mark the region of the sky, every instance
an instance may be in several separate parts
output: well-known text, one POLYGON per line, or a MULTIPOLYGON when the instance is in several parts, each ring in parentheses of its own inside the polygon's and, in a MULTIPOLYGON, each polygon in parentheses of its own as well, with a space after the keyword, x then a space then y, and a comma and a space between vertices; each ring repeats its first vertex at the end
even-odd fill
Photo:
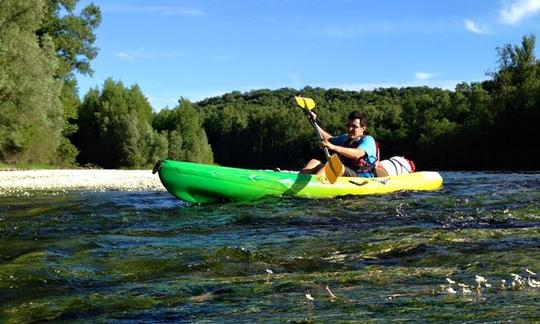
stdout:
POLYGON ((98 5, 102 12, 102 22, 96 31, 99 54, 91 63, 94 72, 92 76, 77 75, 80 97, 84 96, 90 88, 101 87, 108 77, 128 85, 138 84, 155 110, 175 106, 181 97, 196 101, 234 91, 244 92, 257 89, 302 88, 306 86, 352 90, 369 90, 379 87, 429 86, 453 90, 457 83, 481 81, 489 78, 485 73, 498 70, 497 48, 508 44, 520 44, 523 36, 540 31, 540 0, 151 0, 80 0, 77 10, 90 3, 98 5))

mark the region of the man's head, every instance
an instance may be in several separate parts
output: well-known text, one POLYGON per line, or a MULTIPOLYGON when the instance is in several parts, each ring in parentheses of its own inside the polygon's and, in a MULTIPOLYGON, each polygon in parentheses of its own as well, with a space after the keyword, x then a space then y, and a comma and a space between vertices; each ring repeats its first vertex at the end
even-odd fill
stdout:
POLYGON ((347 133, 349 138, 356 139, 364 135, 367 125, 367 114, 356 111, 354 111, 349 114, 347 123, 346 124, 347 133))

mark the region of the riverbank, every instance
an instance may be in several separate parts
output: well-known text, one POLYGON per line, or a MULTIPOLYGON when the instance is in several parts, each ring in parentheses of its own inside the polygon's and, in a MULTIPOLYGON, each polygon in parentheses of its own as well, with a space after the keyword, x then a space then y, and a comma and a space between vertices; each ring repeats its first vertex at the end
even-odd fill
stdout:
POLYGON ((16 193, 38 190, 51 190, 55 191, 74 190, 91 190, 102 191, 106 190, 129 191, 161 191, 165 190, 161 183, 157 174, 152 174, 151 170, 118 170, 86 169, 79 170, 73 169, 66 169, 64 170, 37 170, 15 171, 0 171, 0 195, 10 195, 16 193))

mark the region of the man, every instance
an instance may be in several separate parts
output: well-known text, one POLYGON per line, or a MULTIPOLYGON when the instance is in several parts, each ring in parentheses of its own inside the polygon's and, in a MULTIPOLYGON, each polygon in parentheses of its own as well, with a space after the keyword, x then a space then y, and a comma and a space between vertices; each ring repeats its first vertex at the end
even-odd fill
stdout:
MULTIPOLYGON (((354 177, 374 177, 374 171, 378 158, 377 146, 373 137, 365 133, 367 126, 367 117, 365 113, 361 113, 357 111, 354 111, 349 114, 346 125, 347 133, 339 136, 333 136, 320 128, 323 139, 321 142, 321 146, 326 148, 339 154, 341 160, 344 165, 344 172, 339 176, 354 177)), ((320 175, 324 175, 324 164, 318 160, 312 158, 301 171, 301 173, 308 173, 320 175)), ((316 114, 310 111, 309 118, 316 119, 316 114)))

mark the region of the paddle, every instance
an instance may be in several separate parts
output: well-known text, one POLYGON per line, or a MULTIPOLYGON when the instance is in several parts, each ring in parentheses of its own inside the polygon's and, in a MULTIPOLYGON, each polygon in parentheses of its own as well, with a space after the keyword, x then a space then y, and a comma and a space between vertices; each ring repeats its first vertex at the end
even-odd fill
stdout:
MULTIPOLYGON (((326 158, 328 162, 325 166, 325 174, 328 180, 331 184, 335 183, 337 179, 341 174, 343 170, 343 165, 340 160, 338 155, 334 153, 331 157, 328 150, 325 146, 323 149, 326 158)), ((310 112, 316 105, 313 99, 299 96, 295 96, 296 103, 303 109, 305 113, 316 132, 318 136, 321 141, 324 139, 316 122, 310 116, 310 112)))

